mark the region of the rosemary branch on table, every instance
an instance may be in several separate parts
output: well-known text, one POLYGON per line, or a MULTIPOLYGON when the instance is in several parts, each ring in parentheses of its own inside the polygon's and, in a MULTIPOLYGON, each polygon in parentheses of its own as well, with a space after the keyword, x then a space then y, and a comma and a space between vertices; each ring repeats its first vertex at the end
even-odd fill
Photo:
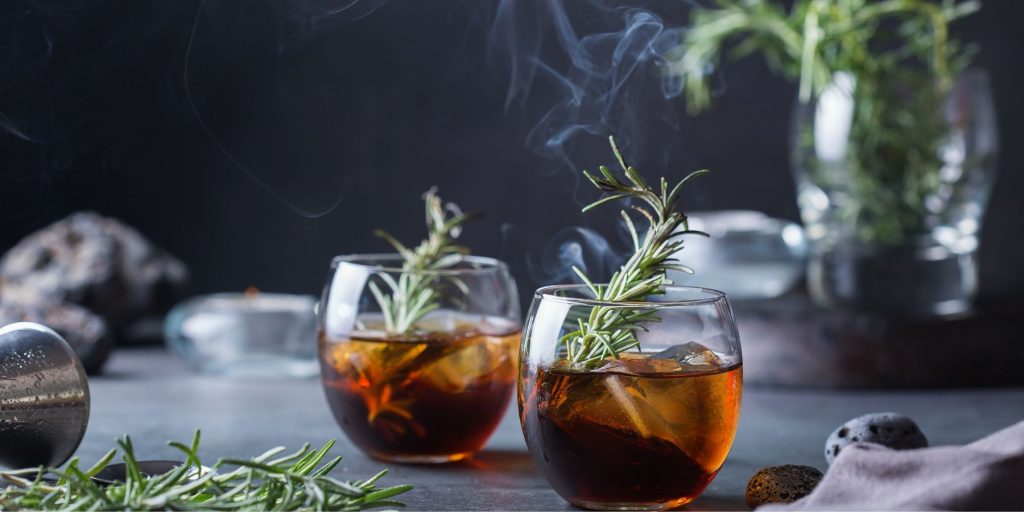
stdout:
MULTIPOLYGON (((610 143, 616 159, 623 171, 626 181, 621 180, 605 166, 600 166, 600 177, 584 171, 586 177, 596 188, 609 194, 585 207, 584 212, 606 203, 620 199, 636 199, 645 205, 634 205, 630 208, 648 222, 648 228, 642 237, 627 209, 620 212, 632 239, 634 253, 612 276, 607 284, 597 284, 575 265, 573 269, 590 290, 596 300, 611 302, 633 302, 646 300, 649 296, 664 293, 665 286, 673 283, 667 276, 668 269, 692 273, 692 269, 680 264, 673 255, 683 247, 682 235, 704 233, 689 229, 686 216, 675 209, 682 187, 693 178, 707 173, 707 170, 699 170, 688 175, 671 188, 664 177, 660 179, 660 192, 649 186, 635 168, 626 163, 613 137, 609 137, 610 143)), ((565 344, 568 360, 576 366, 586 368, 609 357, 617 357, 621 353, 637 347, 639 343, 635 333, 636 329, 645 329, 643 323, 659 320, 652 309, 622 308, 611 306, 594 306, 586 318, 577 319, 578 328, 562 336, 559 341, 565 344)))
MULTIPOLYGON (((435 278, 424 271, 444 269, 458 263, 462 256, 470 253, 469 249, 454 242, 461 230, 462 224, 477 215, 464 213, 453 203, 444 204, 436 192, 436 188, 432 188, 424 194, 425 209, 428 237, 411 250, 385 231, 378 230, 374 233, 388 242, 403 259, 402 271, 397 280, 385 272, 378 274, 388 288, 387 293, 371 280, 368 286, 381 308, 387 332, 393 334, 408 334, 423 316, 439 307, 440 294, 435 278)), ((457 286, 464 288, 464 283, 457 279, 449 279, 457 286)))
POLYGON ((402 506, 390 498, 412 489, 407 485, 378 488, 376 482, 386 474, 386 469, 364 481, 341 481, 327 475, 342 461, 340 455, 321 464, 335 441, 330 441, 317 451, 307 444, 292 454, 281 456, 285 448, 277 447, 251 459, 221 459, 208 468, 203 465, 198 455, 200 435, 197 431, 190 446, 176 441, 168 444, 182 452, 186 459, 181 466, 165 474, 152 476, 144 475, 135 456, 131 440, 127 435, 118 441, 126 471, 125 481, 104 486, 92 479, 116 457, 117 449, 112 449, 89 469, 80 469, 78 457, 74 458, 62 469, 40 467, 0 472, 0 476, 13 484, 0 492, 0 510, 253 510, 361 510, 379 507, 402 506))

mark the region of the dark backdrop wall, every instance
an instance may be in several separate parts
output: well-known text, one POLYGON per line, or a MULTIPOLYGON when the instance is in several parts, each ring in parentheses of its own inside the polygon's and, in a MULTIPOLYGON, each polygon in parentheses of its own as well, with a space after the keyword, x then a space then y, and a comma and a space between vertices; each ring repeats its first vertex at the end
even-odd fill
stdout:
MULTIPOLYGON (((541 82, 506 106, 509 78, 505 62, 490 51, 494 6, 476 2, 392 0, 369 14, 352 10, 331 16, 332 2, 9 1, 0 10, 0 250, 10 247, 24 235, 76 210, 90 209, 125 220, 190 264, 196 292, 260 287, 265 290, 318 293, 333 254, 384 250, 388 247, 371 232, 381 227, 412 243, 423 234, 420 194, 432 185, 466 209, 487 211, 487 218, 465 229, 464 241, 478 252, 510 261, 525 296, 541 282, 559 278, 551 257, 566 226, 587 224, 621 248, 618 232, 602 227, 607 217, 582 218, 580 203, 596 196, 579 182, 577 165, 592 167, 611 160, 600 136, 585 134, 575 147, 571 163, 538 155, 525 139, 546 110, 563 99, 563 90, 541 82)), ((797 220, 793 183, 788 169, 787 132, 795 90, 754 58, 726 66, 714 110, 696 117, 687 116, 678 100, 660 107, 678 120, 678 130, 640 116, 632 120, 640 135, 670 150, 635 155, 642 171, 677 176, 702 166, 716 171, 689 189, 684 204, 690 210, 745 208, 797 220)), ((1024 1, 986 0, 982 12, 959 24, 955 33, 982 46, 976 63, 990 71, 998 109, 1002 143, 1001 169, 982 237, 982 289, 986 296, 1003 296, 1024 291, 1024 207, 1022 203, 1024 154, 1023 32, 1011 22, 1024 18, 1024 1)), ((666 23, 685 24, 688 7, 681 1, 649 5, 666 23)), ((581 2, 568 4, 583 33, 605 21, 581 2)), ((547 45, 539 55, 557 70, 566 62, 556 45, 547 45)), ((381 2, 366 0, 359 8, 369 12, 381 2)))

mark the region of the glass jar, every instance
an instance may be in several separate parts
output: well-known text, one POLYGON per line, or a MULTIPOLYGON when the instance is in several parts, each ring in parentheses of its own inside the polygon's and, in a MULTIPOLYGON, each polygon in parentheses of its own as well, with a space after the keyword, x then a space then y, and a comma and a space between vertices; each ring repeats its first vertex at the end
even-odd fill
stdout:
POLYGON ((665 295, 653 296, 649 302, 620 303, 595 301, 586 286, 549 286, 537 290, 523 332, 518 394, 520 417, 527 446, 545 478, 559 495, 578 507, 608 510, 659 510, 679 507, 695 499, 715 477, 730 449, 739 420, 742 380, 740 341, 729 303, 724 293, 704 288, 667 287, 665 295), (658 320, 645 322, 635 332, 639 347, 613 358, 582 365, 570 362, 564 338, 597 308, 652 313, 658 320))
POLYGON ((978 233, 994 178, 998 137, 993 102, 986 73, 968 70, 947 86, 925 71, 905 70, 897 76, 860 81, 850 73, 839 73, 814 102, 798 105, 793 134, 793 155, 799 206, 811 248, 808 270, 809 291, 818 304, 910 316, 956 315, 968 311, 976 290, 978 233))
POLYGON ((452 266, 437 270, 403 271, 400 255, 355 255, 334 258, 319 310, 319 350, 323 386, 330 407, 339 425, 355 445, 377 459, 398 462, 433 463, 460 460, 481 449, 506 412, 515 381, 520 324, 520 312, 515 283, 504 263, 487 257, 465 256, 452 266), (394 330, 398 323, 387 320, 380 296, 388 294, 389 284, 417 282, 433 291, 428 313, 412 320, 401 333, 394 330))

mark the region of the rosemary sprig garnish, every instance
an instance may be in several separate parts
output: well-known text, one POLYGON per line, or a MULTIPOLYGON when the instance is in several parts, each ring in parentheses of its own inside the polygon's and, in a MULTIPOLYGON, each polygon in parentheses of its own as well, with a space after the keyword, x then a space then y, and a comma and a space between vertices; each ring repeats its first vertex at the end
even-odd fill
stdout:
MULTIPOLYGON (((630 208, 646 219, 649 227, 642 238, 627 210, 620 211, 632 239, 634 253, 611 278, 607 285, 597 284, 575 265, 572 269, 586 284, 596 300, 611 302, 627 302, 642 301, 652 295, 663 294, 666 285, 673 284, 667 276, 668 269, 692 273, 691 269, 678 263, 673 255, 683 247, 682 235, 703 233, 688 228, 686 216, 675 209, 681 189, 690 179, 708 173, 705 169, 691 173, 671 188, 665 178, 660 178, 660 193, 649 186, 635 168, 626 163, 612 136, 610 142, 614 154, 625 175, 626 181, 621 180, 605 166, 600 166, 601 176, 595 176, 584 170, 584 174, 595 187, 610 194, 583 208, 584 212, 611 201, 622 199, 637 199, 647 206, 634 205, 630 208)), ((585 368, 605 359, 637 347, 639 343, 635 334, 636 329, 645 329, 642 323, 659 320, 653 309, 622 308, 611 306, 594 306, 586 319, 578 318, 578 329, 565 334, 559 341, 566 345, 567 358, 575 366, 585 368)))
POLYGON ((407 485, 379 488, 375 483, 387 473, 382 471, 367 480, 346 482, 327 476, 341 461, 340 455, 321 464, 335 441, 330 441, 317 451, 307 444, 291 455, 279 456, 285 448, 277 447, 251 459, 221 459, 208 468, 203 465, 198 455, 200 435, 197 431, 190 446, 177 442, 168 443, 186 456, 183 465, 163 475, 145 476, 141 471, 129 436, 117 440, 126 468, 126 481, 103 485, 92 479, 115 458, 118 449, 112 449, 90 469, 80 470, 78 457, 74 458, 63 468, 33 468, 0 472, 0 476, 13 484, 0 492, 0 510, 141 510, 361 510, 379 507, 402 506, 391 498, 412 488, 407 485))
MULTIPOLYGON (((477 215, 462 213, 454 203, 444 204, 436 192, 436 188, 432 188, 424 194, 426 221, 428 237, 411 250, 385 231, 378 230, 374 233, 388 242, 403 258, 402 272, 397 280, 385 273, 378 274, 390 290, 387 294, 371 281, 368 286, 381 308, 387 332, 393 334, 406 334, 411 332, 416 322, 428 313, 440 307, 438 301, 440 294, 435 277, 421 272, 447 268, 459 262, 462 256, 470 253, 469 249, 454 242, 460 233, 462 224, 477 215)), ((449 279, 454 285, 464 288, 464 283, 457 279, 449 279)))

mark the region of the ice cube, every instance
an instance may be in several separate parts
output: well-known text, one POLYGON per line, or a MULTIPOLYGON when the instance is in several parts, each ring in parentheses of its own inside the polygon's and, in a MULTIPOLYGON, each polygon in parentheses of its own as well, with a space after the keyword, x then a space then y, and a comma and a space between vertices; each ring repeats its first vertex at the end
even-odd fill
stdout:
MULTIPOLYGON (((641 437, 646 438, 651 437, 651 429, 648 425, 648 420, 642 411, 650 408, 646 407, 641 398, 645 395, 642 388, 637 385, 636 379, 627 380, 616 376, 612 376, 604 381, 607 392, 618 405, 623 416, 628 419, 630 424, 641 437)), ((656 411, 652 410, 654 415, 660 416, 656 411)))
POLYGON ((691 341, 681 345, 673 346, 656 354, 652 355, 652 359, 668 360, 675 361, 684 367, 706 367, 719 368, 725 365, 718 355, 707 347, 699 343, 691 341))
POLYGON ((429 313, 417 321, 417 327, 419 330, 433 334, 438 333, 450 333, 459 330, 462 318, 460 313, 447 309, 438 309, 429 313))
POLYGON ((623 353, 617 358, 609 358, 599 367, 594 371, 601 372, 616 373, 640 376, 664 373, 678 372, 682 369, 678 363, 670 358, 657 358, 656 355, 652 356, 642 354, 630 353, 623 353))
POLYGON ((569 373, 568 385, 553 386, 551 390, 562 396, 554 397, 548 402, 555 410, 549 409, 549 415, 557 421, 567 424, 580 421, 605 427, 609 431, 624 431, 632 438, 676 440, 675 429, 658 408, 671 411, 678 406, 672 393, 668 393, 663 387, 670 379, 651 378, 660 366, 670 364, 677 372, 680 364, 669 360, 651 361, 648 357, 638 354, 622 354, 622 358, 606 363, 605 369, 592 372, 569 373))
POLYGON ((514 365, 515 349, 507 339, 484 336, 476 336, 447 344, 429 361, 423 366, 422 375, 440 389, 456 392, 490 379, 503 379, 501 372, 502 367, 509 368, 514 365))

